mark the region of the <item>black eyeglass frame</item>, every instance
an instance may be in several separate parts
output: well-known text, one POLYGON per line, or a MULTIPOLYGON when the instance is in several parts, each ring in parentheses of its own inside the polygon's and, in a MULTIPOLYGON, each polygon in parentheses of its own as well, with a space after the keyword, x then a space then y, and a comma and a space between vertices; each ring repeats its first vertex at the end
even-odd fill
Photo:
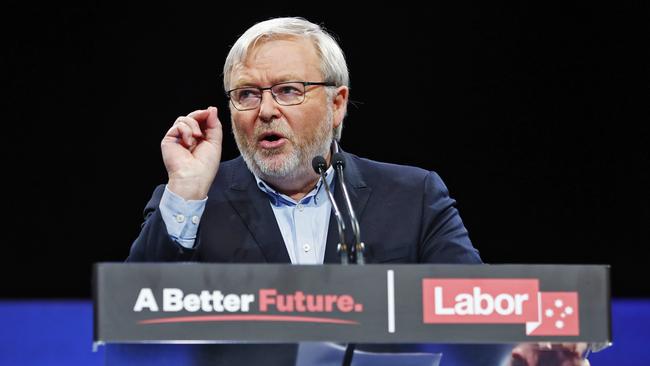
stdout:
POLYGON ((338 86, 333 82, 322 82, 300 81, 286 81, 274 84, 268 87, 261 88, 259 87, 249 86, 236 88, 226 91, 226 96, 231 102, 231 103, 236 110, 243 111, 252 110, 258 108, 261 103, 261 97, 260 100, 260 104, 254 107, 242 109, 238 108, 233 100, 230 95, 234 91, 244 89, 256 89, 260 91, 260 97, 266 89, 270 91, 274 101, 280 105, 284 106, 288 106, 299 105, 303 103, 306 98, 304 96, 300 102, 291 104, 284 104, 278 101, 277 97, 272 89, 278 85, 295 83, 302 84, 305 89, 303 94, 306 94, 308 90, 306 88, 309 86, 318 86, 333 87, 338 86))

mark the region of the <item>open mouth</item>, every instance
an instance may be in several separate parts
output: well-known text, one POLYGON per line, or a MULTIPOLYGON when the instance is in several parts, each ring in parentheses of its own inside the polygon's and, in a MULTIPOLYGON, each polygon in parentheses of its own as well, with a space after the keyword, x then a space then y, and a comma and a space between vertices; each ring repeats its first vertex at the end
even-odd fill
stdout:
POLYGON ((277 148, 281 146, 286 142, 286 138, 282 135, 278 133, 272 132, 268 132, 260 136, 259 143, 261 147, 266 148, 277 148))
POLYGON ((267 141, 272 142, 277 141, 282 138, 282 136, 275 134, 269 134, 262 137, 263 142, 264 141, 267 141))

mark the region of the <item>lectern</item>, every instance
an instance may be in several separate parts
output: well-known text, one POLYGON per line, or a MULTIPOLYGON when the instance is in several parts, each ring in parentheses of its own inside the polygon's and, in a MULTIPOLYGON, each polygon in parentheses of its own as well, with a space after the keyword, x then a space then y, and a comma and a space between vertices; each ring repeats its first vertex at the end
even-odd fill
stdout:
POLYGON ((94 341, 96 346, 106 346, 106 365, 149 365, 282 364, 340 364, 345 344, 360 344, 352 364, 384 364, 446 365, 466 357, 467 364, 498 364, 508 356, 513 344, 524 342, 585 342, 600 348, 611 344, 610 319, 609 267, 596 265, 477 265, 383 264, 360 266, 328 265, 168 263, 99 263, 94 268, 94 341), (418 353, 424 349, 436 354, 418 353))

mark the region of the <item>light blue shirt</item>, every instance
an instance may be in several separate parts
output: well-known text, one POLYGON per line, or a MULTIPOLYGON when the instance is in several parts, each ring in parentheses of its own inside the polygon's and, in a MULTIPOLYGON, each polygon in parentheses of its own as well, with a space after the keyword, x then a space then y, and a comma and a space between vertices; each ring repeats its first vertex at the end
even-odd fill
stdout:
MULTIPOLYGON (((331 209, 331 204, 320 178, 315 187, 304 197, 298 201, 276 191, 259 178, 255 177, 258 188, 267 194, 292 264, 323 264, 331 209)), ((159 205, 160 211, 170 237, 181 245, 187 248, 193 248, 201 217, 208 199, 187 201, 172 192, 166 187, 159 205)), ((333 189, 334 170, 331 166, 326 173, 327 184, 333 189)))

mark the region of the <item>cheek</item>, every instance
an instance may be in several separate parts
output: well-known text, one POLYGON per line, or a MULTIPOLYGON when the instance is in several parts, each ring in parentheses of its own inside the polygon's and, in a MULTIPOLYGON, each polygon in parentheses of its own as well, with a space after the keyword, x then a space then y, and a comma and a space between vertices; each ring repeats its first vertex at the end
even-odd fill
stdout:
POLYGON ((241 134, 245 134, 246 136, 250 136, 254 129, 254 123, 255 119, 248 116, 242 115, 237 115, 233 114, 232 121, 233 129, 237 129, 241 134))
POLYGON ((310 135, 314 134, 316 130, 320 128, 322 123, 325 123, 327 116, 327 110, 320 108, 314 108, 298 115, 297 115, 291 120, 296 122, 292 124, 292 128, 298 133, 302 135, 310 135))

